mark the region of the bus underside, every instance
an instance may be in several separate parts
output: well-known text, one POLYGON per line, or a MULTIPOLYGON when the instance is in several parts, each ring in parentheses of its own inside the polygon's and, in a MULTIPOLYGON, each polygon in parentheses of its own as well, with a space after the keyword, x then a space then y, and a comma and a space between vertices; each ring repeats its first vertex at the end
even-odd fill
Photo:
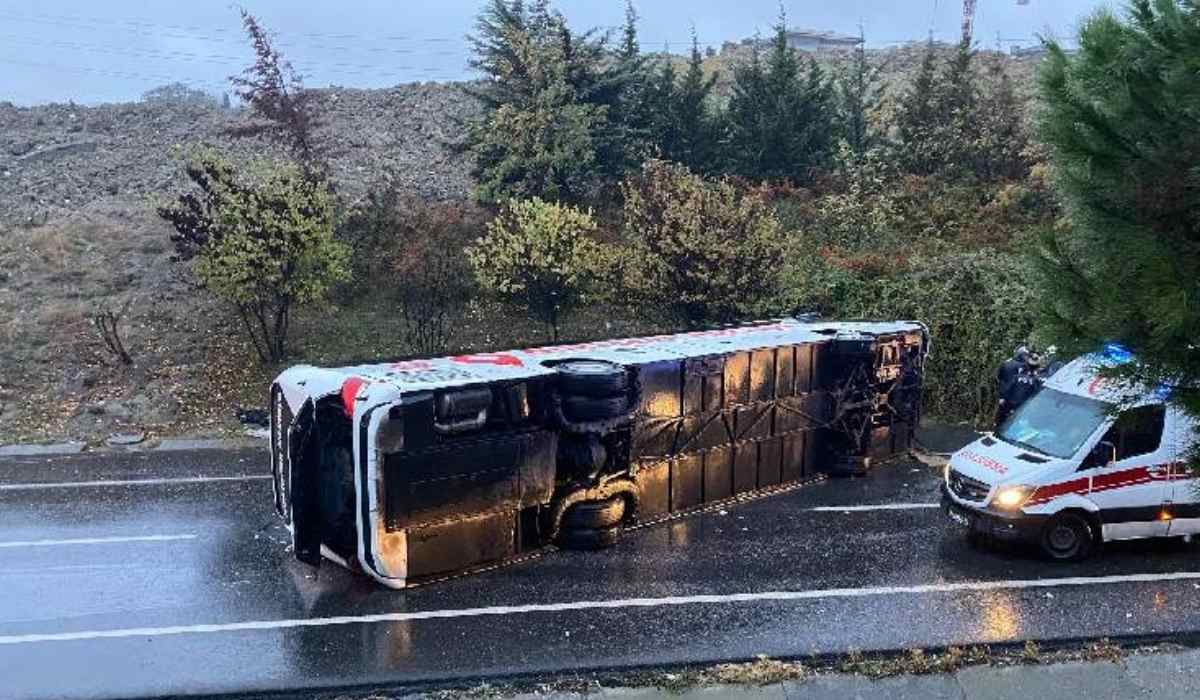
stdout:
MULTIPOLYGON (((623 528, 679 515, 712 504, 776 490, 827 474, 862 474, 877 462, 907 450, 920 413, 921 382, 928 338, 916 324, 898 324, 879 332, 809 331, 802 341, 717 352, 706 346, 691 356, 614 357, 579 346, 546 356, 535 373, 492 377, 458 373, 446 385, 396 382, 389 393, 370 381, 345 380, 333 390, 315 391, 318 382, 281 378, 272 388, 272 446, 277 510, 292 531, 296 557, 315 566, 325 557, 396 588, 486 567, 550 545, 598 549, 615 543, 623 528)), ((481 361, 526 362, 495 354, 481 361)))

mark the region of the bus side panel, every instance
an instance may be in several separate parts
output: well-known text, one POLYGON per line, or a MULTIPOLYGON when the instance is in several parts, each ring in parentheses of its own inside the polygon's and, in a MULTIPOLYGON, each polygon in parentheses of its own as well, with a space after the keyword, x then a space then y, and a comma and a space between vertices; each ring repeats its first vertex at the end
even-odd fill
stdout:
POLYGON ((792 345, 644 365, 637 368, 642 393, 641 409, 633 429, 633 461, 640 494, 640 517, 650 519, 743 493, 804 479, 815 471, 814 455, 830 405, 828 393, 814 389, 821 381, 813 377, 824 342, 792 345))

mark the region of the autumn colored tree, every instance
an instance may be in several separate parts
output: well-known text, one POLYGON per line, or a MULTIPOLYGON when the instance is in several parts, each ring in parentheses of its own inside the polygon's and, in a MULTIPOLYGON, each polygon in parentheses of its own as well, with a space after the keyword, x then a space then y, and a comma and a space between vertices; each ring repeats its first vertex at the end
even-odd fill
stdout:
POLYGON ((306 170, 321 170, 319 147, 314 134, 320 123, 315 107, 315 94, 305 89, 302 76, 281 55, 268 32, 254 15, 242 9, 241 14, 243 26, 252 45, 256 58, 254 64, 245 69, 241 75, 229 77, 236 93, 250 108, 255 121, 235 127, 234 133, 243 136, 268 135, 285 145, 306 170))

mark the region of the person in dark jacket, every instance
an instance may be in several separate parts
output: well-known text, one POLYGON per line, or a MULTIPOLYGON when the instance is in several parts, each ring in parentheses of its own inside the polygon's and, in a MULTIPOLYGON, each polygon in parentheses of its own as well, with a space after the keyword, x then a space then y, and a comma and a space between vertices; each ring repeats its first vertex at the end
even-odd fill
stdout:
POLYGON ((998 402, 995 419, 995 428, 998 430, 1014 409, 1030 397, 1038 385, 1035 367, 1031 363, 1031 354, 1026 346, 1019 346, 1011 359, 1003 363, 997 371, 998 402))

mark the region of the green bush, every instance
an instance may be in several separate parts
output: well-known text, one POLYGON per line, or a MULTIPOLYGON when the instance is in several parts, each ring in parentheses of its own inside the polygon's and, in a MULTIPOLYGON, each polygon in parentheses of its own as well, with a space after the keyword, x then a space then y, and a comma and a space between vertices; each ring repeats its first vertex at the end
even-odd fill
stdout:
POLYGON ((189 178, 199 191, 184 193, 174 202, 157 211, 177 228, 174 238, 180 257, 195 258, 195 271, 206 287, 236 307, 247 335, 263 362, 278 362, 287 356, 287 337, 292 308, 324 300, 333 285, 347 277, 348 250, 334 238, 331 196, 326 182, 307 175, 294 165, 264 164, 251 176, 239 177, 234 167, 218 154, 202 153, 186 168, 189 178))
POLYGON ((731 180, 708 181, 680 165, 654 160, 646 162, 640 177, 629 178, 624 184, 624 228, 623 283, 628 299, 646 309, 691 327, 710 322, 729 322, 748 315, 760 314, 775 292, 783 255, 781 229, 769 206, 761 197, 742 191, 731 180))
POLYGON ((916 259, 897 272, 871 276, 818 256, 803 277, 805 287, 790 289, 792 302, 841 318, 910 319, 927 323, 934 345, 926 371, 925 407, 928 414, 946 418, 972 420, 982 425, 992 418, 996 401, 995 370, 1016 346, 1028 341, 1037 313, 1033 268, 1022 255, 992 250, 916 259))
POLYGON ((533 198, 529 200, 510 200, 498 216, 487 225, 487 234, 467 249, 467 256, 481 286, 504 300, 524 308, 533 318, 546 324, 553 340, 557 340, 561 315, 582 303, 605 258, 604 246, 593 238, 598 226, 590 212, 533 198))

